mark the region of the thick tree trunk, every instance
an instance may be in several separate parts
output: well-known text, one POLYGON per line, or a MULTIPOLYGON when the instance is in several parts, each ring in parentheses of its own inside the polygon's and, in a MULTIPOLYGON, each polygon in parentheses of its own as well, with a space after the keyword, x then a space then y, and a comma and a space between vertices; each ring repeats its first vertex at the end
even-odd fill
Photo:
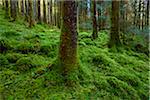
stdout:
POLYGON ((122 45, 121 44, 121 42, 119 36, 119 29, 120 29, 119 25, 120 27, 119 22, 119 3, 120 1, 113 0, 112 3, 112 16, 111 14, 112 19, 110 20, 112 20, 111 25, 111 29, 110 38, 109 47, 118 46, 122 45))
POLYGON ((76 12, 77 14, 77 9, 75 0, 65 0, 67 1, 63 1, 62 14, 62 24, 60 40, 60 44, 59 55, 60 65, 63 71, 64 72, 62 72, 64 76, 68 75, 69 73, 77 67, 77 28, 76 24, 77 20, 76 12))
POLYGON ((93 14, 94 12, 93 19, 93 30, 92 39, 96 39, 98 37, 97 26, 96 13, 96 0, 94 0, 93 3, 93 14))

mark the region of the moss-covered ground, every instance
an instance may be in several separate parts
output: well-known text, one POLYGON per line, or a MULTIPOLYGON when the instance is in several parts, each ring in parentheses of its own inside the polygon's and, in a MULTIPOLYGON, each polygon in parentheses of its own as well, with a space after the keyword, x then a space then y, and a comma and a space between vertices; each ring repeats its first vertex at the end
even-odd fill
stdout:
POLYGON ((92 32, 80 32, 79 35, 78 50, 79 60, 80 66, 75 74, 73 79, 76 81, 75 85, 71 87, 66 86, 64 81, 62 77, 58 72, 51 68, 57 57, 58 53, 60 31, 56 28, 51 28, 46 25, 36 25, 31 29, 27 27, 27 23, 20 19, 14 22, 9 22, 9 20, 4 18, 4 12, 0 9, 0 100, 148 100, 149 96, 149 60, 148 56, 143 53, 138 53, 128 49, 121 48, 119 51, 111 50, 107 47, 108 37, 109 32, 105 31, 99 32, 99 38, 93 41, 89 38, 92 32))

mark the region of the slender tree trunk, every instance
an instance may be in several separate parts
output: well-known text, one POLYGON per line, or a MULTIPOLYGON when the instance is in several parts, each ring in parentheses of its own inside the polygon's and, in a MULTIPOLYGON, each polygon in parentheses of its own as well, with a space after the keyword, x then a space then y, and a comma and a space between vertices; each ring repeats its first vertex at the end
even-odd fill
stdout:
POLYGON ((29 19, 29 9, 28 0, 25 0, 25 11, 26 11, 25 15, 25 19, 28 23, 29 19))
POLYGON ((33 17, 33 9, 32 7, 33 5, 32 6, 33 2, 32 0, 29 0, 29 25, 30 29, 34 24, 33 17))
POLYGON ((44 23, 47 23, 46 12, 46 4, 45 0, 43 0, 43 19, 44 23))
POLYGON ((57 26, 60 30, 61 20, 61 1, 57 1, 57 26))
POLYGON ((137 1, 135 0, 134 5, 134 20, 133 24, 137 26, 137 11, 136 7, 137 5, 137 1))
POLYGON ((147 1, 147 8, 146 12, 147 10, 146 15, 147 18, 146 19, 146 25, 149 29, 149 9, 150 7, 149 3, 150 1, 148 0, 147 1))
POLYGON ((94 0, 93 3, 93 14, 94 12, 93 19, 93 30, 92 39, 96 39, 98 37, 97 26, 96 13, 96 0, 94 0))
POLYGON ((11 17, 14 19, 11 21, 15 21, 17 17, 17 12, 16 5, 16 1, 14 0, 10 0, 11 8, 11 17))
MULTIPOLYGON (((101 12, 102 12, 100 8, 98 11, 98 22, 99 32, 102 28, 101 27, 101 12)), ((98 1, 98 3, 101 7, 102 5, 101 6, 102 1, 103 0, 99 0, 101 1, 98 1)))
POLYGON ((54 21, 53 16, 52 8, 53 4, 52 6, 53 3, 52 0, 50 0, 50 13, 51 25, 54 25, 54 22, 53 19, 54 21))
POLYGON ((9 14, 9 4, 8 0, 5 0, 5 18, 9 18, 10 17, 9 14))
POLYGON ((38 9, 38 13, 37 18, 38 16, 38 22, 41 23, 41 7, 40 0, 38 0, 37 5, 38 9))
POLYGON ((21 9, 22 15, 23 17, 25 13, 24 8, 24 0, 21 0, 21 9))
POLYGON ((138 24, 140 30, 141 28, 141 0, 139 0, 139 6, 138 17, 138 22, 139 20, 138 24))
POLYGON ((119 2, 121 1, 112 0, 112 13, 111 18, 112 16, 111 29, 110 37, 109 46, 110 48, 116 46, 120 46, 121 44, 120 37, 119 39, 120 35, 119 37, 119 29, 120 29, 119 25, 120 27, 119 22, 119 2))
POLYGON ((48 8, 48 23, 50 26, 51 21, 50 16, 51 16, 50 9, 50 1, 48 1, 47 6, 48 4, 47 8, 48 6, 47 10, 48 8))
POLYGON ((143 31, 144 27, 144 17, 145 19, 144 15, 145 17, 144 11, 145 13, 144 8, 145 10, 144 4, 144 0, 142 3, 142 25, 141 26, 143 31))
POLYGON ((60 44, 59 55, 60 65, 63 71, 63 75, 67 78, 68 74, 70 74, 70 72, 74 70, 77 66, 77 28, 76 24, 77 20, 76 13, 77 13, 77 9, 75 0, 65 0, 67 1, 63 1, 62 13, 63 21, 62 19, 62 24, 60 40, 60 44))

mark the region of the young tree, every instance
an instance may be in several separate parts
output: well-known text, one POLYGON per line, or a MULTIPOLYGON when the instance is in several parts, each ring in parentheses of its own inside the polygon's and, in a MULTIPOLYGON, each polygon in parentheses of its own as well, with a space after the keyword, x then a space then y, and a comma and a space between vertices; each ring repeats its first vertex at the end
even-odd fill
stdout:
POLYGON ((109 47, 117 46, 121 45, 121 42, 119 36, 119 28, 120 30, 119 25, 120 27, 119 22, 119 2, 121 1, 112 0, 112 13, 111 18, 112 16, 111 23, 111 29, 110 36, 109 47))
POLYGON ((98 37, 97 26, 96 13, 96 0, 94 0, 93 3, 93 14, 94 12, 93 17, 93 31, 92 38, 95 39, 98 37))
POLYGON ((59 55, 60 65, 63 70, 62 72, 64 76, 66 76, 77 67, 77 23, 76 25, 77 19, 77 15, 76 17, 77 12, 76 1, 74 0, 65 0, 61 2, 63 3, 62 10, 62 24, 61 31, 60 42, 59 55))

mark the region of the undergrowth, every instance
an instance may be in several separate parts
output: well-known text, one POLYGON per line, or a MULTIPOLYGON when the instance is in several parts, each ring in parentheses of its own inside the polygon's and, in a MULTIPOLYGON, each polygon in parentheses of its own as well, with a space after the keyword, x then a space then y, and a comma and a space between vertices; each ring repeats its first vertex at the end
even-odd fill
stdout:
POLYGON ((78 50, 80 66, 77 71, 72 78, 76 81, 75 85, 72 87, 67 87, 63 78, 56 70, 52 70, 51 68, 58 53, 60 30, 56 29, 57 28, 52 29, 45 25, 38 24, 31 29, 26 26, 26 22, 19 20, 13 23, 8 20, 3 18, 3 11, 0 11, 0 50, 0 99, 3 100, 24 99, 31 100, 36 99, 45 100, 68 100, 72 99, 83 100, 95 100, 99 99, 106 100, 119 100, 123 99, 130 100, 148 100, 149 94, 149 83, 148 79, 149 65, 149 57, 142 52, 136 52, 131 49, 121 48, 120 52, 115 52, 109 49, 107 45, 109 38, 109 31, 103 31, 99 32, 99 38, 93 41, 90 36, 92 32, 80 32, 78 37, 79 43, 78 50))

